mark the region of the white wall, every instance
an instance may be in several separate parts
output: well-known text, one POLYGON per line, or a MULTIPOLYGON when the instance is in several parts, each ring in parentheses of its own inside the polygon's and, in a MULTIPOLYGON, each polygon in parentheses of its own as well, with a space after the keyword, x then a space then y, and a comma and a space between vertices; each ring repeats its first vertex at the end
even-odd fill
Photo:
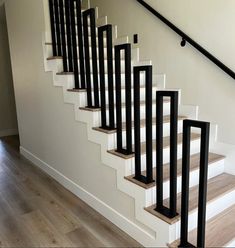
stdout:
MULTIPOLYGON (((184 48, 180 47, 181 38, 146 10, 135 0, 91 0, 92 6, 98 6, 100 15, 108 15, 108 19, 110 23, 118 25, 119 35, 129 35, 131 39, 133 34, 138 33, 140 37, 141 57, 144 59, 152 59, 155 71, 167 74, 167 87, 174 87, 182 89, 182 100, 184 104, 200 105, 200 114, 198 118, 219 124, 219 141, 227 143, 235 144, 235 133, 233 129, 235 125, 235 81, 209 61, 197 51, 189 45, 184 48)), ((235 31, 234 27, 235 19, 235 0, 179 0, 175 1, 171 0, 145 0, 182 30, 220 59, 225 64, 235 71, 235 31)))
POLYGON ((14 93, 12 75, 10 57, 8 39, 6 20, 5 11, 4 1, 2 0, 0 2, 0 137, 15 134, 17 133, 17 123, 15 105, 14 93))

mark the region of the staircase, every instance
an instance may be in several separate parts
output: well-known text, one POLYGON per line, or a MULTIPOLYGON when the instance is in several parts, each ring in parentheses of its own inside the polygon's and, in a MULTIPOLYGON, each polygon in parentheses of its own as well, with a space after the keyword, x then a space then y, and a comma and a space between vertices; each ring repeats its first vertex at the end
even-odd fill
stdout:
MULTIPOLYGON (((149 83, 141 69, 152 68, 151 61, 141 61, 140 58, 138 45, 131 44, 128 37, 118 37, 117 27, 108 25, 107 17, 98 17, 98 9, 90 9, 88 1, 83 1, 81 13, 83 17, 84 33, 85 51, 83 60, 86 74, 87 88, 82 80, 84 76, 81 72, 81 50, 79 50, 79 30, 71 35, 71 41, 63 40, 68 52, 70 43, 74 44, 72 54, 77 53, 77 71, 64 70, 65 63, 75 63, 68 55, 64 56, 59 55, 54 50, 59 41, 43 40, 45 71, 52 73, 55 87, 61 87, 63 91, 64 102, 74 105, 75 119, 87 124, 88 139, 101 146, 101 158, 103 163, 116 171, 117 183, 117 188, 134 199, 135 203, 135 231, 119 223, 119 227, 125 231, 144 246, 159 247, 176 247, 183 244, 181 219, 182 191, 184 185, 182 164, 184 159, 182 151, 185 135, 183 128, 186 119, 197 120, 198 108, 181 104, 181 90, 166 89, 166 78, 164 74, 152 74, 151 86, 149 90, 149 83), (177 156, 175 178, 177 185, 175 190, 176 196, 176 215, 170 218, 156 210, 157 192, 156 178, 159 171, 156 151, 159 147, 158 126, 162 124, 162 150, 157 150, 162 152, 162 194, 164 206, 168 206, 171 201, 170 191, 171 173, 171 162, 169 154, 172 149, 171 138, 172 107, 169 97, 163 97, 163 116, 162 123, 158 123, 157 112, 158 101, 155 92, 175 92, 179 98, 177 105, 177 129, 176 146, 177 156), (136 177, 136 162, 141 164, 141 177, 136 177), (100 26, 104 34, 109 28, 109 37, 98 36, 100 26), (139 87, 135 87, 137 76, 135 68, 139 68, 139 87), (93 14, 97 25, 92 24, 92 16, 84 23, 85 17, 93 14), (119 51, 127 47, 132 49, 125 54, 119 51), (150 180, 146 184, 145 178, 150 173, 150 180), (147 91, 152 98, 151 103, 147 97, 147 91), (116 55, 118 51, 120 52, 119 62, 116 55), (113 88, 109 86, 112 77, 113 88), (137 149, 138 141, 140 148, 138 153, 137 149), (136 121, 139 113, 140 122, 136 121), (149 141, 150 128, 152 137, 149 141), (150 167, 148 158, 152 161, 150 167), (135 97, 138 92, 139 99, 135 97), (151 128, 148 124, 151 120, 151 128), (148 150, 151 144, 151 151, 148 150), (129 92, 127 87, 131 87, 129 92), (129 63, 129 67, 125 66, 129 63)), ((226 174, 224 168, 226 157, 218 151, 211 149, 208 155, 208 171, 206 209, 206 219, 205 242, 202 246, 209 247, 222 247, 235 245, 235 176, 226 174)), ((200 148, 201 134, 199 129, 192 130, 190 144, 189 199, 187 219, 188 217, 188 240, 183 241, 197 246, 198 239, 197 228, 198 208, 202 199, 198 199, 198 195, 201 153, 200 148)), ((211 125, 210 140, 211 145, 216 142, 215 128, 211 125)), ((57 9, 63 1, 49 1, 57 9)), ((69 20, 67 15, 64 20, 66 36, 69 20)), ((57 17, 57 23, 52 24, 56 30, 61 24, 61 20, 57 17)), ((73 25, 77 27, 79 23, 75 21, 73 25)), ((76 10, 75 15, 81 16, 76 10)), ((45 37, 51 36, 46 33, 45 37)))

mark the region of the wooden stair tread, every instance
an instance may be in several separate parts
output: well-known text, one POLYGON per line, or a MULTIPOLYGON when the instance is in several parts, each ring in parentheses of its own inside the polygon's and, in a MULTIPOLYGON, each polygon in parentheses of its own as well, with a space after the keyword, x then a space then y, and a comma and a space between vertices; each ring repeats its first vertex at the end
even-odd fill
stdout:
MULTIPOLYGON (((190 171, 193 171, 198 169, 199 167, 200 157, 200 153, 192 155, 191 154, 190 161, 190 171)), ((156 183, 154 182, 150 184, 147 185, 141 182, 137 181, 134 177, 136 175, 132 175, 124 178, 146 189, 148 189, 156 186, 156 183)), ((212 164, 219 161, 224 159, 225 158, 224 156, 212 153, 209 153, 209 164, 212 164)), ((163 170, 163 178, 164 182, 169 180, 169 163, 168 163, 164 165, 163 170)), ((177 175, 180 176, 182 175, 182 159, 179 159, 177 162, 177 175)), ((153 178, 156 178, 156 168, 153 168, 153 178)), ((143 170, 142 175, 146 176, 146 171, 144 171, 143 170)))
MULTIPOLYGON (((129 159, 134 157, 134 154, 126 155, 120 153, 115 150, 114 150, 107 151, 112 154, 125 159, 129 159)), ((168 136, 163 138, 163 148, 168 148, 170 145, 170 137, 168 136)), ((197 140, 200 139, 200 134, 196 133, 191 133, 191 141, 197 140)), ((146 142, 142 142, 141 145, 141 154, 146 154, 146 142)), ((178 145, 183 143, 182 142, 183 134, 182 133, 178 134, 178 145)), ((153 143, 153 150, 156 150, 156 140, 154 140, 153 143)), ((133 145, 133 149, 134 151, 134 147, 133 145)))
MULTIPOLYGON (((233 206, 227 209, 213 218, 207 222, 206 227, 205 247, 225 247, 230 244, 229 243, 233 241, 235 237, 235 205, 233 205, 233 206)), ((194 245, 196 246, 197 241, 197 232, 198 231, 194 230, 190 232, 189 233, 189 242, 194 245)), ((178 247, 179 243, 179 239, 173 243, 168 246, 170 247, 178 247)))
MULTIPOLYGON (((61 56, 52 56, 47 58, 48 61, 53 60, 60 59, 64 58, 61 56)), ((47 43, 46 44, 47 46, 47 43)))
MULTIPOLYGON (((92 129, 98 131, 108 134, 111 134, 116 133, 116 129, 112 130, 107 130, 100 127, 96 127, 92 129)), ((167 115, 163 117, 163 123, 170 123, 170 115, 167 115)), ((141 128, 145 127, 146 125, 146 123, 145 119, 142 119, 140 124, 141 128)), ((183 120, 187 118, 186 116, 178 116, 178 121, 183 120)), ((123 130, 126 130, 126 124, 124 121, 122 125, 123 126, 123 130)), ((156 118, 153 118, 153 125, 157 124, 156 123, 156 118)), ((132 123, 132 128, 134 128, 134 120, 132 123)))
POLYGON ((58 72, 60 73, 56 73, 56 75, 74 75, 74 73, 72 72, 58 72))
MULTIPOLYGON (((83 107, 78 108, 81 110, 92 112, 96 112, 101 111, 101 110, 100 106, 99 108, 93 108, 83 107)), ((170 102, 170 99, 168 98, 164 98, 163 103, 165 104, 170 102)), ((143 105, 141 106, 145 105, 145 101, 143 100, 144 101, 140 101, 140 105, 143 105)), ((124 103, 123 102, 121 106, 124 107, 127 105, 124 103)), ((151 103, 156 104, 156 101, 155 100, 151 103)), ((107 105, 106 108, 108 110, 109 105, 107 105)), ((132 106, 134 106, 134 104, 132 101, 132 106)), ((117 105, 114 105, 114 109, 116 106, 117 105)))
MULTIPOLYGON (((208 180, 207 201, 207 203, 216 199, 227 193, 233 191, 231 190, 235 190, 235 176, 224 173, 209 180, 208 180)), ((198 206, 198 186, 197 186, 190 188, 189 197, 189 212, 192 212, 196 210, 198 206)), ((174 224, 176 222, 180 219, 180 215, 174 218, 175 219, 170 219, 166 217, 161 215, 154 210, 155 209, 155 205, 145 208, 145 209, 152 214, 160 218, 170 224, 174 224)), ((180 192, 177 196, 177 212, 180 213, 181 211, 181 194, 180 192)), ((169 202, 169 198, 165 200, 164 201, 164 206, 168 206, 169 202)))

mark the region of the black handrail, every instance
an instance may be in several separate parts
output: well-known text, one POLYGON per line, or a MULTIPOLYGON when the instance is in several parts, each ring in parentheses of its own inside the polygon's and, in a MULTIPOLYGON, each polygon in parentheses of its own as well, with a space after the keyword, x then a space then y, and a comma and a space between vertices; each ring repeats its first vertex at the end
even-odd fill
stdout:
POLYGON ((219 60, 206 50, 200 45, 191 38, 181 30, 163 16, 143 0, 135 0, 138 2, 143 6, 155 16, 158 18, 169 27, 174 31, 180 36, 183 38, 182 46, 184 46, 186 41, 187 42, 190 44, 214 63, 221 69, 234 79, 235 79, 235 72, 233 71, 225 65, 219 60))

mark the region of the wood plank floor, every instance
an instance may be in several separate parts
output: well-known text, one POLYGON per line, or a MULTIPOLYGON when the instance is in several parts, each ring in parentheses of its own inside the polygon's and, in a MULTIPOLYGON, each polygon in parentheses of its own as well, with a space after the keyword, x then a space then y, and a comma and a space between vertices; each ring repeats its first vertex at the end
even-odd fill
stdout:
POLYGON ((54 180, 48 176, 21 156, 19 152, 19 140, 17 136, 13 136, 0 139, 0 247, 140 247, 142 246, 78 198, 64 188, 54 180))

